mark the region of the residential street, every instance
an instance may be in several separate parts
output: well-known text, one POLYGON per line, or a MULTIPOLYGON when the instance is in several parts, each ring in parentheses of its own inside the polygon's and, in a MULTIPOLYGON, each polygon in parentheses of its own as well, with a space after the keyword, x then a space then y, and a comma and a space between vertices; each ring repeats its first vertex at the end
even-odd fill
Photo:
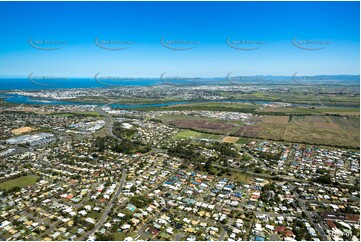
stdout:
POLYGON ((118 189, 114 196, 113 196, 111 200, 108 204, 101 217, 95 225, 93 229, 76 240, 79 240, 80 241, 85 239, 94 234, 106 221, 108 217, 109 213, 117 200, 122 191, 125 181, 127 175, 125 174, 127 173, 126 169, 123 169, 122 172, 122 176, 120 180, 120 184, 118 189))

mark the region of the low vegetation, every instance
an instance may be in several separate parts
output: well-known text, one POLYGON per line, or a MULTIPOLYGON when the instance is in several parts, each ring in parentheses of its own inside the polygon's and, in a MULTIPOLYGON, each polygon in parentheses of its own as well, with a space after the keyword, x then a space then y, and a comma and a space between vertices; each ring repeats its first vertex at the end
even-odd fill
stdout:
POLYGON ((36 183, 38 177, 37 176, 27 175, 28 176, 23 176, 13 179, 0 183, 0 190, 3 190, 9 193, 19 191, 21 188, 30 186, 36 183))

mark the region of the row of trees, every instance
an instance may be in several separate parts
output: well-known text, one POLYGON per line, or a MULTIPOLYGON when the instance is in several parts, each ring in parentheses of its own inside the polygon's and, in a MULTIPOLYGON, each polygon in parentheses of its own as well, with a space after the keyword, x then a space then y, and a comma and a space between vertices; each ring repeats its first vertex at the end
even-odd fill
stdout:
POLYGON ((137 142, 133 142, 129 140, 125 139, 120 141, 112 137, 107 136, 105 137, 97 137, 95 141, 95 145, 97 148, 99 152, 101 152, 107 149, 109 149, 113 151, 118 153, 131 154, 138 152, 143 153, 150 151, 151 147, 147 145, 143 145, 137 142))
POLYGON ((195 158, 200 155, 195 151, 199 148, 194 145, 195 144, 191 144, 185 141, 181 141, 167 150, 169 155, 185 159, 187 159, 191 160, 195 158))
POLYGON ((220 143, 216 142, 218 143, 212 143, 214 144, 210 147, 220 153, 221 156, 224 156, 230 158, 235 158, 239 157, 239 154, 237 150, 235 149, 233 144, 227 143, 220 143))
POLYGON ((4 196, 8 196, 6 195, 13 193, 18 192, 22 189, 18 186, 14 186, 16 187, 13 187, 7 190, 5 189, 2 190, 4 196))
POLYGON ((117 137, 123 140, 123 139, 127 139, 133 135, 138 131, 134 129, 127 129, 122 126, 122 123, 115 122, 113 126, 113 134, 117 137))
POLYGON ((259 155, 258 156, 259 158, 264 159, 270 161, 276 161, 280 160, 281 156, 281 154, 279 153, 274 154, 272 153, 258 151, 258 152, 255 153, 259 155))

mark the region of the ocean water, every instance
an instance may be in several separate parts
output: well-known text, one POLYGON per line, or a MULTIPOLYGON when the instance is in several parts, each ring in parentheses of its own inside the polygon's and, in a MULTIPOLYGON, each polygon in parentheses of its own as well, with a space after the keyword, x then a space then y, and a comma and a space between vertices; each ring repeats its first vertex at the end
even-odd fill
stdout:
POLYGON ((34 80, 32 81, 27 78, 0 78, 0 90, 39 90, 50 89, 73 88, 106 88, 120 86, 149 86, 161 84, 161 81, 158 79, 147 79, 139 78, 130 80, 108 81, 101 80, 102 83, 97 82, 94 78, 73 78, 65 80, 34 80), (107 84, 101 84, 105 82, 107 84))
MULTIPOLYGON (((196 80, 177 79, 177 78, 169 80, 165 78, 139 78, 118 80, 106 79, 106 77, 101 77, 96 80, 95 78, 72 78, 63 80, 59 79, 58 80, 54 79, 42 80, 39 78, 0 78, 0 91, 13 90, 32 90, 74 88, 93 88, 126 87, 134 87, 160 85, 178 85, 183 86, 206 85, 241 85, 245 84, 262 85, 266 84, 269 85, 298 85, 303 86, 303 82, 296 83, 293 81, 291 76, 260 76, 260 81, 247 80, 247 79, 239 81, 231 79, 231 83, 227 78, 216 77, 218 78, 203 78, 196 80)), ((307 80, 307 84, 305 87, 312 85, 318 84, 326 86, 331 85, 352 85, 359 88, 360 80, 360 76, 342 75, 340 76, 319 76, 323 81, 313 81, 310 85, 307 80)))

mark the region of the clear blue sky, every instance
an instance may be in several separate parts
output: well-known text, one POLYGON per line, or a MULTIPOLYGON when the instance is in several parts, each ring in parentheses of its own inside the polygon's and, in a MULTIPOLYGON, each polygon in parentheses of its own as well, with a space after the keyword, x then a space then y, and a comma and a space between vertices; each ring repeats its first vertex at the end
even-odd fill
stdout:
POLYGON ((331 75, 342 74, 359 74, 360 49, 359 2, 170 2, 32 2, 0 2, 0 76, 26 77, 29 73, 34 72, 39 75, 57 75, 79 77, 92 77, 96 73, 137 77, 156 77, 165 72, 174 75, 206 77, 223 77, 229 72, 242 75, 291 75, 296 72, 305 75, 327 74, 331 75), (103 50, 94 45, 95 36, 104 39, 126 40, 136 42, 129 49, 118 51, 103 50), (44 51, 33 48, 28 43, 28 38, 64 41, 69 42, 62 49, 54 51, 44 51), (196 48, 186 51, 176 51, 165 48, 160 43, 161 37, 171 40, 192 40, 201 42, 196 48), (304 40, 318 40, 331 42, 325 50, 309 51, 294 47, 291 41, 294 37, 304 40), (231 49, 225 42, 227 38, 238 40, 254 40, 266 42, 259 49, 250 51, 231 49))

